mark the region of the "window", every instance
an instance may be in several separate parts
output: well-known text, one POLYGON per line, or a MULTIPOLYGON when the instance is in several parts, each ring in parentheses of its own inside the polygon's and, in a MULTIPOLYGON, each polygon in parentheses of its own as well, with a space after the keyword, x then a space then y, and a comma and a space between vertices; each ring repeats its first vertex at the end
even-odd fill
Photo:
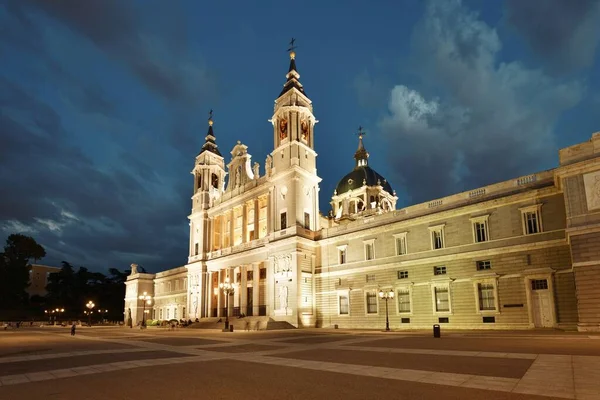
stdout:
POLYGON ((364 250, 365 260, 371 260, 375 258, 374 251, 374 239, 371 239, 371 240, 363 242, 364 244, 364 250))
POLYGON ((394 235, 395 241, 396 255, 403 255, 407 254, 407 247, 406 232, 405 232, 398 234, 394 235))
POLYGON ((445 266, 438 266, 434 267, 434 275, 445 275, 447 271, 445 266))
POLYGON ((397 275, 398 279, 407 279, 408 277, 408 271, 398 271, 397 275))
POLYGON ((488 219, 489 215, 482 216, 476 217, 470 219, 472 224, 473 232, 473 238, 475 243, 478 243, 488 241, 489 239, 488 219))
POLYGON ((253 271, 251 270, 249 271, 247 271, 247 281, 252 281, 253 279, 253 271))
POLYGON ((338 260, 339 264, 345 264, 347 261, 347 246, 345 245, 343 246, 338 246, 338 260))
POLYGON ((280 216, 280 221, 281 227, 280 229, 282 230, 287 228, 287 214, 286 212, 282 212, 280 216))
POLYGON ((434 287, 435 301, 435 312, 450 312, 449 295, 449 287, 434 287))
POLYGON ((548 283, 546 279, 540 279, 536 280, 531 280, 531 284, 532 290, 544 290, 548 289, 548 283))
POLYGON ((194 255, 198 255, 199 251, 199 244, 197 243, 195 243, 194 251, 194 255))
POLYGON ((339 299, 338 297, 339 303, 339 315, 349 315, 349 301, 348 294, 346 293, 344 294, 339 294, 339 299))
POLYGON ((398 289, 397 293, 398 305, 398 313, 410 313, 411 311, 411 298, 410 289, 408 288, 401 288, 403 289, 398 289))
POLYGON ((310 230, 310 214, 306 212, 304 214, 304 228, 310 230))
POLYGON ((534 234, 542 232, 541 207, 541 203, 536 205, 527 207, 520 208, 522 215, 522 222, 523 232, 525 235, 534 234))
POLYGON ((174 308, 174 314, 173 318, 176 319, 177 319, 177 308, 174 308))
POLYGON ((166 311, 166 319, 169 320, 170 318, 170 311, 168 308, 166 311))
POLYGON ((182 318, 184 318, 185 320, 186 316, 186 309, 184 306, 182 309, 182 318))
POLYGON ((437 225, 439 226, 429 227, 431 238, 431 248, 434 249, 439 249, 444 248, 445 244, 444 235, 444 226, 446 225, 437 225))
POLYGON ((483 261, 476 261, 476 268, 478 271, 487 270, 491 269, 491 261, 487 260, 483 261))
POLYGON ((478 286, 479 306, 479 310, 484 311, 492 310, 496 310, 495 299, 495 291, 494 284, 490 283, 479 283, 478 286))
POLYGON ((374 291, 372 292, 367 292, 366 295, 366 302, 367 314, 377 314, 378 310, 377 309, 377 295, 374 291))
POLYGON ((366 282, 371 282, 375 281, 375 274, 370 274, 366 275, 366 282))
POLYGON ((159 309, 159 320, 162 320, 163 318, 163 310, 161 309, 159 309))
POLYGON ((236 275, 236 282, 239 282, 237 283, 241 282, 241 272, 238 272, 236 275))
POLYGON ((266 269, 267 268, 260 268, 259 273, 259 279, 266 279, 266 274, 267 276, 266 269))

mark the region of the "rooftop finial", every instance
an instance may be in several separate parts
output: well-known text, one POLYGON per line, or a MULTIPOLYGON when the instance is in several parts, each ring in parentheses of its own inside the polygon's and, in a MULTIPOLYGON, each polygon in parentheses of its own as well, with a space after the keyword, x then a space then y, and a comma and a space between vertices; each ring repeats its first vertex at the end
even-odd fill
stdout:
POLYGON ((364 147, 363 142, 363 137, 366 133, 362 126, 359 126, 357 134, 359 138, 359 142, 357 151, 355 153, 356 167, 367 166, 367 160, 369 155, 364 147))
POLYGON ((292 37, 291 42, 290 40, 289 46, 290 46, 287 51, 290 52, 290 57, 292 60, 295 59, 295 54, 296 56, 295 50, 297 47, 295 44, 296 39, 292 37))
POLYGON ((213 124, 213 112, 212 108, 209 112, 209 116, 208 121, 209 126, 212 126, 213 124))
POLYGON ((362 125, 361 127, 360 125, 358 129, 358 133, 359 139, 363 140, 362 139, 362 138, 366 133, 363 129, 362 125))

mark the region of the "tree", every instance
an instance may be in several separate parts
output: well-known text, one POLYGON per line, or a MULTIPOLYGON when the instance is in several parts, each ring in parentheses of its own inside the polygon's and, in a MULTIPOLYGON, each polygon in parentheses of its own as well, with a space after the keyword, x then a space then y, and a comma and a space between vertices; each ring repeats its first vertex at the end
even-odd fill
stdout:
POLYGON ((11 234, 6 241, 4 252, 0 253, 0 306, 5 309, 15 309, 27 303, 28 297, 26 289, 29 285, 29 272, 30 262, 32 259, 36 261, 46 256, 45 249, 40 245, 31 237, 20 234, 11 234))

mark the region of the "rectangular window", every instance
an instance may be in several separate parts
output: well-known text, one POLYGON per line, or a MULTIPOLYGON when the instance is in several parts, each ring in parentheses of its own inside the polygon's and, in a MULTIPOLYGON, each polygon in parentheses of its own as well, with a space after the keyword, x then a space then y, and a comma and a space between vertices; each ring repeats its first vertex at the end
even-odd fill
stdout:
POLYGON ((398 312, 401 313, 410 313, 411 311, 411 307, 410 290, 406 288, 404 289, 400 289, 397 291, 398 305, 398 312))
POLYGON ((434 267, 434 275, 445 275, 447 271, 445 266, 438 266, 434 267))
POLYGON ((194 250, 195 248, 194 255, 196 255, 197 256, 199 252, 199 243, 195 243, 195 247, 194 250))
POLYGON ((398 279, 407 279, 408 277, 408 271, 398 271, 397 275, 398 279))
POLYGON ((495 304, 494 289, 494 285, 490 283, 480 283, 478 285, 479 305, 479 309, 483 311, 488 310, 495 310, 496 308, 495 304))
POLYGON ((339 298, 339 314, 342 315, 348 315, 349 313, 349 300, 347 295, 340 295, 339 298))
POLYGON ((166 319, 169 320, 170 318, 170 311, 168 308, 166 311, 166 319))
POLYGON ((252 281, 253 279, 253 272, 252 270, 248 270, 246 276, 247 274, 247 281, 252 281))
POLYGON ((241 282, 241 272, 238 272, 236 275, 236 282, 239 282, 237 283, 241 282))
POLYGON ((259 279, 266 279, 267 273, 266 268, 260 268, 259 273, 259 279))
POLYGON ((484 242, 488 240, 487 235, 486 223, 484 222, 475 222, 474 224, 475 236, 475 240, 477 243, 482 242, 484 242))
POLYGON ((283 230, 287 228, 287 214, 286 212, 282 212, 280 216, 280 220, 281 228, 279 229, 283 230))
POLYGON ((435 249, 439 249, 443 248, 443 243, 442 232, 440 231, 434 231, 432 232, 433 238, 432 236, 433 244, 433 248, 435 249))
POLYGON ((449 287, 435 287, 434 291, 435 295, 435 308, 437 312, 450 312, 449 303, 449 287))
POLYGON ((371 243, 366 243, 364 244, 365 256, 365 260, 370 260, 374 259, 374 246, 373 242, 369 242, 371 243))
POLYGON ((182 309, 182 318, 184 318, 185 320, 186 316, 186 309, 184 306, 182 309))
POLYGON ((159 319, 162 320, 163 318, 163 310, 161 309, 159 309, 159 319))
POLYGON ((310 230, 310 214, 306 212, 304 214, 304 228, 310 230))
POLYGON ((378 310, 377 309, 377 294, 374 292, 367 292, 366 294, 367 308, 367 313, 370 314, 376 314, 378 310))
POLYGON ((396 255, 403 255, 407 254, 407 245, 406 234, 399 234, 401 235, 395 236, 396 248, 396 255))
POLYGON ((375 274, 370 274, 366 275, 366 282, 371 282, 375 281, 375 274))
POLYGON ((537 212, 524 212, 523 215, 525 227, 525 233, 528 234, 534 234, 539 232, 538 217, 537 212))
POLYGON ((177 319, 177 308, 175 308, 174 311, 174 317, 172 318, 177 319))
POLYGON ((345 247, 343 248, 339 248, 338 251, 338 258, 339 264, 345 264, 346 262, 346 249, 345 247))
POLYGON ((548 289, 548 283, 546 279, 541 279, 537 280, 532 280, 531 283, 532 290, 544 290, 548 289))
POLYGON ((487 260, 483 261, 477 261, 476 264, 476 268, 478 271, 487 270, 491 269, 491 261, 487 260))

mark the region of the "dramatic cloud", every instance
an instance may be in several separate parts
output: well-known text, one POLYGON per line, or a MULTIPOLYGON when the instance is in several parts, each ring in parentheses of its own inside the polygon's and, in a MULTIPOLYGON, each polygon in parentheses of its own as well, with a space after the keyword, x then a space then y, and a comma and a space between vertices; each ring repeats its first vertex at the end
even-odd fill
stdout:
POLYGON ((591 65, 600 40, 600 1, 596 0, 506 0, 506 14, 507 20, 525 39, 530 46, 537 54, 552 62, 553 70, 560 71, 567 71, 591 65))
POLYGON ((577 104, 584 89, 578 82, 560 83, 546 76, 542 71, 529 69, 517 62, 503 63, 498 60, 501 42, 495 30, 481 21, 475 13, 469 11, 458 1, 430 2, 423 20, 416 27, 413 36, 413 64, 418 66, 423 88, 436 96, 420 93, 418 89, 399 84, 391 90, 387 114, 380 123, 390 150, 388 160, 392 165, 393 176, 388 177, 398 187, 403 184, 406 197, 414 202, 424 201, 533 172, 532 165, 554 165, 557 156, 553 127, 561 113, 577 104))

